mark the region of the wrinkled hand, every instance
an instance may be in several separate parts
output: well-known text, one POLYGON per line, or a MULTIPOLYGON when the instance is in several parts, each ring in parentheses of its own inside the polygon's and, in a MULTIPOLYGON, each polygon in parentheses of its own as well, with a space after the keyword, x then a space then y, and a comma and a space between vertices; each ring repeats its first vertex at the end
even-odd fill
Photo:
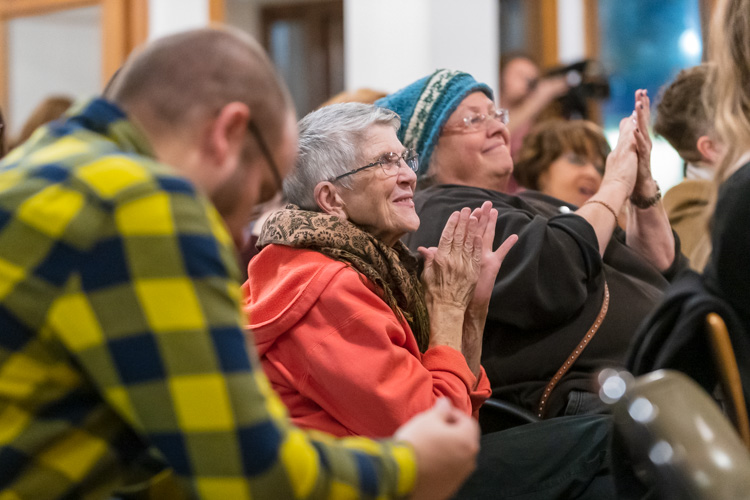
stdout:
POLYGON ((482 246, 482 235, 479 231, 479 220, 471 214, 470 208, 465 208, 458 212, 454 212, 447 222, 437 248, 418 247, 418 250, 425 260, 424 269, 421 279, 425 287, 425 295, 429 303, 433 303, 465 309, 472 298, 481 268, 482 246))
POLYGON ((475 209, 472 215, 478 219, 478 231, 482 236, 481 269, 472 300, 469 306, 470 310, 486 311, 491 295, 497 274, 507 253, 518 240, 518 235, 511 235, 493 252, 493 247, 498 214, 496 209, 492 208, 492 203, 488 201, 483 204, 481 208, 475 209))
POLYGON ((652 141, 648 129, 650 121, 650 100, 645 89, 638 89, 635 94, 635 109, 637 125, 637 129, 635 135, 638 160, 637 176, 635 182, 633 193, 645 197, 650 197, 654 195, 656 191, 656 187, 653 181, 650 162, 652 147, 652 141))
POLYGON ((619 135, 617 144, 607 157, 605 171, 602 186, 608 183, 621 183, 625 188, 629 196, 632 193, 634 188, 638 172, 639 162, 636 137, 638 126, 636 111, 634 111, 631 115, 622 119, 619 125, 619 135))
POLYGON ((476 458, 479 448, 479 428, 476 421, 450 405, 447 399, 441 398, 436 403, 433 408, 417 415, 397 430, 393 438, 411 443, 415 453, 417 462, 417 474, 416 485, 411 498, 415 500, 439 500, 451 497, 476 466, 476 458))

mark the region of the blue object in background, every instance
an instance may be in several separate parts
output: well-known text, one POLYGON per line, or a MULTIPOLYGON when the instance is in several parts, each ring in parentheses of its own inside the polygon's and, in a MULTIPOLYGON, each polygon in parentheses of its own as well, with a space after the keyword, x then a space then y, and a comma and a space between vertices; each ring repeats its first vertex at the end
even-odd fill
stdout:
POLYGON ((700 64, 702 53, 701 28, 699 0, 599 0, 600 60, 609 79, 610 87, 610 98, 603 102, 602 110, 605 129, 617 128, 621 118, 631 113, 634 105, 634 92, 639 88, 646 88, 653 104, 661 86, 671 81, 681 69, 700 64))

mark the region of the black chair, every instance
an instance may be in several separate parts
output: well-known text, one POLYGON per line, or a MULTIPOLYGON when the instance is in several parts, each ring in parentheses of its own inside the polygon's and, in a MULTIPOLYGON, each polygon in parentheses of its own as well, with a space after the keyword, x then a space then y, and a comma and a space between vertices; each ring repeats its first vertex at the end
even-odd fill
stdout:
POLYGON ((736 314, 728 304, 705 288, 702 277, 693 271, 683 271, 666 291, 660 304, 649 314, 633 337, 625 366, 635 377, 661 369, 677 370, 689 376, 701 386, 706 393, 714 395, 717 387, 721 389, 720 400, 727 414, 750 449, 750 426, 748 419, 750 396, 750 340, 736 314))
POLYGON ((542 420, 530 411, 515 404, 506 401, 491 397, 485 401, 479 412, 479 423, 483 434, 499 431, 526 424, 542 420))

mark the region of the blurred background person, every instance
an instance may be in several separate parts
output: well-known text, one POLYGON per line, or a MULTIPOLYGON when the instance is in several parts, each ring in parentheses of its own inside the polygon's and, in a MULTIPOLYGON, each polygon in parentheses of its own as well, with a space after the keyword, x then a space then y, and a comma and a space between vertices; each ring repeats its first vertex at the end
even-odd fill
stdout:
POLYGON ((521 186, 538 191, 579 207, 598 191, 604 172, 605 161, 611 149, 601 128, 595 123, 585 120, 571 120, 554 119, 537 124, 525 137, 514 164, 515 175, 521 186))
POLYGON ((665 193, 663 202, 672 227, 680 237, 683 252, 690 260, 690 266, 698 272, 703 270, 711 250, 708 223, 710 215, 709 203, 713 193, 715 170, 723 150, 700 97, 704 88, 709 69, 707 65, 699 65, 681 71, 672 82, 662 88, 658 101, 653 129, 655 133, 665 138, 678 153, 684 162, 683 174, 685 179, 665 193))
POLYGON ((525 135, 533 125, 539 116, 553 101, 567 92, 570 87, 564 75, 548 78, 541 78, 541 69, 534 59, 529 55, 519 52, 512 52, 501 55, 500 63, 500 86, 499 106, 508 110, 512 120, 507 124, 511 135, 511 153, 514 157, 520 146, 525 135))
POLYGON ((718 196, 711 222, 711 254, 704 270, 704 282, 708 288, 726 300, 737 313, 746 335, 750 330, 750 261, 747 257, 750 252, 750 241, 747 230, 750 225, 750 118, 750 25, 750 0, 720 0, 716 7, 710 30, 710 69, 704 89, 704 103, 714 124, 718 136, 725 149, 723 156, 717 167, 715 181, 718 187, 718 196))
MULTIPOLYGON (((529 55, 519 52, 510 52, 502 55, 500 60, 499 95, 499 106, 508 110, 510 119, 508 123, 508 128, 511 133, 510 152, 515 159, 525 136, 541 114, 554 100, 563 95, 569 90, 569 86, 564 76, 540 79, 541 73, 540 67, 529 55)), ((516 178, 512 174, 505 191, 512 194, 519 190, 519 184, 516 178)))
POLYGON ((73 103, 73 99, 64 95, 53 95, 44 99, 37 105, 21 128, 19 133, 9 144, 9 150, 18 146, 27 140, 37 128, 47 123, 55 120, 61 117, 69 108, 73 103))

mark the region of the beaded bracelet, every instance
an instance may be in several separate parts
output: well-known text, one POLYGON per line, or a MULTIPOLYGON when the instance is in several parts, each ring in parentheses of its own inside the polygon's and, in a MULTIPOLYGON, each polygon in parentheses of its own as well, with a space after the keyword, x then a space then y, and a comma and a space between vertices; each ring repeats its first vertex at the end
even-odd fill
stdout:
POLYGON ((583 206, 587 205, 585 204, 595 203, 599 204, 605 207, 613 216, 615 220, 615 224, 619 226, 619 221, 617 215, 615 211, 610 205, 603 201, 599 200, 594 200, 590 199, 583 203, 583 206))
POLYGON ((647 209, 655 205, 661 199, 662 195, 658 184, 654 181, 656 188, 656 195, 649 197, 643 197, 639 195, 634 194, 630 196, 630 200, 631 204, 640 209, 647 209))

